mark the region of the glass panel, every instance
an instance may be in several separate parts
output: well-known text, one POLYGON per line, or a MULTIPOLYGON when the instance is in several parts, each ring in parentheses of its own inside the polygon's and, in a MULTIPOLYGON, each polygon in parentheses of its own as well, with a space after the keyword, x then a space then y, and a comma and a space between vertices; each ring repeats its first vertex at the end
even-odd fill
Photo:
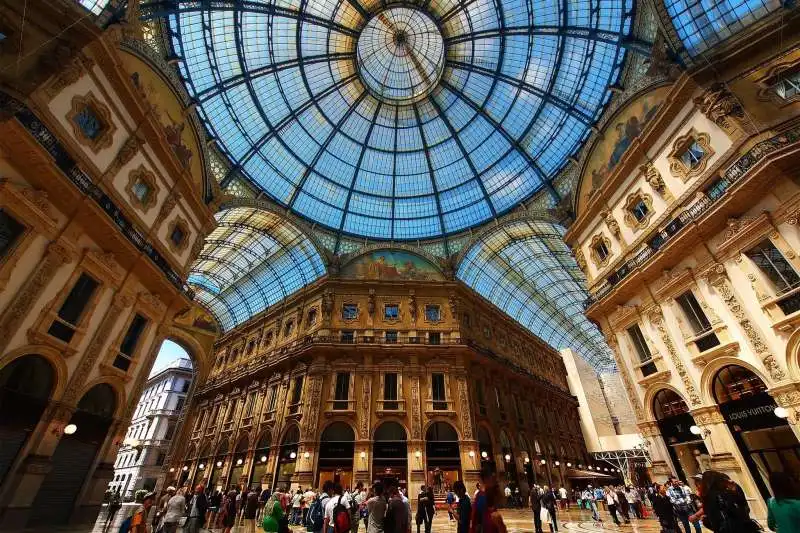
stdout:
POLYGON ((767 239, 758 244, 757 246, 746 252, 746 254, 767 276, 774 285, 779 294, 791 290, 800 284, 800 277, 794 269, 788 262, 783 255, 774 245, 771 240, 767 239))
POLYGON ((394 320, 398 319, 399 315, 399 309, 398 305, 394 304, 389 304, 384 307, 384 318, 388 320, 394 320))
POLYGON ((436 305, 426 305, 425 310, 425 315, 427 320, 436 322, 440 320, 441 316, 440 307, 436 305))
POLYGON ((689 322, 696 336, 703 332, 711 329, 711 325, 706 316, 699 303, 691 291, 687 291, 676 298, 676 300, 680 306, 684 315, 689 322))
POLYGON ((350 384, 350 373, 337 373, 336 378, 334 409, 339 410, 344 410, 348 409, 349 390, 350 384))
POLYGON ((12 250, 19 238, 25 232, 25 227, 21 224, 6 211, 0 209, 0 258, 4 257, 12 250))
POLYGON ((398 377, 397 373, 386 373, 384 376, 384 398, 383 409, 388 410, 397 410, 399 407, 399 402, 394 401, 398 399, 398 377))
POLYGON ((639 358, 640 362, 644 362, 649 361, 652 357, 645 339, 638 324, 635 324, 627 329, 630 338, 639 358))
POLYGON ((84 106, 73 118, 84 136, 90 140, 96 140, 103 132, 104 127, 103 124, 91 106, 84 106))
POLYGON ((432 376, 432 390, 433 408, 436 410, 446 410, 447 408, 445 386, 445 378, 444 374, 438 373, 434 373, 432 376))
POLYGON ((358 314, 358 310, 357 305, 353 304, 345 304, 342 309, 342 318, 345 320, 352 320, 356 319, 358 314))

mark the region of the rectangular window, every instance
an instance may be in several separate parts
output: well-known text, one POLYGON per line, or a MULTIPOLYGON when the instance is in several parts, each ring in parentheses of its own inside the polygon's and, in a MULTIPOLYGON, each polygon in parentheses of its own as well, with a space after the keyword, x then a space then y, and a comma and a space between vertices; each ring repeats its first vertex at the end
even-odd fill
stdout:
POLYGON ((445 377, 443 373, 433 373, 431 377, 432 381, 432 390, 433 410, 447 410, 445 383, 445 377))
POLYGON ((340 339, 342 343, 345 343, 350 344, 354 342, 354 332, 352 331, 341 331, 340 339))
POLYGON ((523 423, 522 416, 522 411, 520 407, 519 400, 519 399, 516 394, 514 395, 513 396, 513 401, 515 413, 518 424, 522 424, 523 423))
POLYGON ((357 318, 358 314, 358 309, 356 304, 344 304, 342 308, 342 318, 345 320, 353 320, 357 318))
POLYGON ((276 407, 277 395, 277 385, 273 385, 268 391, 267 408, 267 412, 274 411, 276 407))
POLYGON ((795 67, 782 72, 778 76, 778 80, 770 80, 769 84, 773 92, 779 97, 784 100, 790 100, 796 97, 800 94, 800 68, 795 67))
POLYGON ((232 404, 230 404, 228 409, 226 413, 225 420, 226 423, 230 422, 233 419, 236 409, 238 405, 238 400, 234 400, 232 404))
POLYGON ((383 409, 388 410, 396 410, 400 407, 397 401, 398 397, 398 373, 385 373, 384 376, 383 409))
POLYGON ((12 251, 18 240, 25 230, 25 226, 21 224, 4 210, 0 209, 0 259, 12 251))
POLYGON ((697 167, 702 160, 705 153, 703 149, 697 141, 694 139, 691 143, 680 156, 681 160, 688 169, 693 169, 697 167))
POLYGON ((645 339, 638 324, 635 324, 627 329, 630 338, 641 363, 649 361, 652 357, 645 339))
POLYGON ((476 397, 480 414, 486 416, 486 405, 484 387, 482 381, 476 381, 475 386, 476 393, 476 397))
POLYGON ((127 371, 134 356, 139 340, 147 325, 147 321, 143 316, 136 314, 130 324, 122 343, 118 354, 114 361, 113 366, 122 370, 127 371))
POLYGON ((427 321, 437 322, 441 320, 441 311, 439 305, 425 305, 425 317, 427 321))
POLYGON ((601 241, 596 244, 594 249, 600 261, 604 261, 608 257, 609 253, 608 247, 606 246, 605 242, 601 241))
POLYGON ((800 277, 778 249, 774 245, 771 240, 768 239, 763 241, 745 253, 767 276, 775 286, 778 294, 781 294, 795 288, 800 282, 800 277))
POLYGON ((384 306, 384 320, 397 320, 399 317, 399 306, 396 304, 388 304, 384 306))
POLYGON ((391 330, 385 332, 385 339, 386 343, 388 343, 392 344, 397 343, 398 337, 398 332, 396 331, 391 330))
POLYGON ((496 402, 496 406, 500 415, 501 420, 505 421, 506 419, 505 408, 500 395, 499 388, 495 387, 494 389, 496 402))
POLYGON ((182 409, 185 403, 185 398, 178 398, 175 408, 176 411, 180 412, 182 409))
POLYGON ((348 404, 350 384, 350 373, 344 372, 336 373, 336 379, 334 395, 334 402, 333 406, 334 410, 348 410, 348 404))
POLYGON ((441 334, 438 332, 429 332, 428 335, 428 343, 432 345, 439 345, 441 342, 441 334))
POLYGON ((675 298, 691 326, 695 335, 698 335, 711 329, 711 325, 706 316, 699 303, 691 291, 688 291, 675 298))
POLYGON ((647 216, 649 212, 648 208, 644 201, 640 200, 631 208, 631 212, 635 218, 638 222, 642 222, 647 216))
POLYGON ((48 331, 49 334, 67 343, 71 341, 81 317, 85 309, 98 286, 99 283, 86 274, 81 275, 67 296, 60 308, 57 314, 57 318, 53 321, 48 331))
POLYGON ((253 407, 255 400, 255 393, 253 393, 248 396, 245 404, 244 413, 244 417, 250 417, 252 414, 253 407))
POLYGON ((291 414, 296 414, 299 410, 299 404, 301 400, 303 384, 303 376, 297 376, 294 380, 289 410, 291 414))

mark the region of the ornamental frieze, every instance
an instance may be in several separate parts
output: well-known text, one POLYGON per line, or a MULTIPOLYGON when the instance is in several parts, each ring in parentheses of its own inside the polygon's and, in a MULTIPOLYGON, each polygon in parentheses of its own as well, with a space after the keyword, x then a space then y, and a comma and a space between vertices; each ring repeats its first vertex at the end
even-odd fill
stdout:
POLYGON ((663 343, 666 347, 671 360, 683 384, 689 398, 691 405, 701 405, 701 399, 691 377, 677 352, 664 323, 664 318, 660 308, 652 311, 649 316, 650 322, 657 330, 663 343))

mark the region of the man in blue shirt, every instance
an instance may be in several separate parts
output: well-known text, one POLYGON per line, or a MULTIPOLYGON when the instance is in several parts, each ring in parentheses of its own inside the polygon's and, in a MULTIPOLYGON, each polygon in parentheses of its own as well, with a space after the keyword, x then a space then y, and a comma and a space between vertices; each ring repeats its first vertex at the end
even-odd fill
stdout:
POLYGON ((471 506, 471 502, 469 497, 466 492, 466 487, 462 481, 458 480, 453 485, 453 489, 458 497, 456 518, 457 522, 457 533, 468 533, 470 528, 471 506))

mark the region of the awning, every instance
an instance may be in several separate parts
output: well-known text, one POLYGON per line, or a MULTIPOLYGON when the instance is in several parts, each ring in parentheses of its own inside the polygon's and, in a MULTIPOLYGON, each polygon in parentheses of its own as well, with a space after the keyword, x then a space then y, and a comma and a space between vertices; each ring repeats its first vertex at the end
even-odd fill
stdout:
POLYGON ((566 477, 573 479, 612 479, 614 476, 593 471, 574 469, 566 469, 566 477))

